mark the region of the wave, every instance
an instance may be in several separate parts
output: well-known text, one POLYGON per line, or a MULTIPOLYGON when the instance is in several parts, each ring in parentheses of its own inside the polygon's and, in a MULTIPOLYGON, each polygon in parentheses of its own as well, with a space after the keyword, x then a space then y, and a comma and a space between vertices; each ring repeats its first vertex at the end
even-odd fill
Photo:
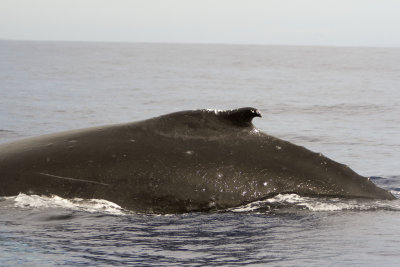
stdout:
POLYGON ((22 209, 39 209, 58 208, 81 211, 89 212, 93 213, 98 212, 117 215, 124 215, 130 212, 122 208, 118 205, 112 202, 106 200, 100 199, 80 199, 82 198, 65 199, 55 195, 51 196, 25 195, 27 194, 20 193, 19 195, 10 197, 3 197, 4 200, 12 201, 14 207, 22 209))
POLYGON ((268 212, 268 213, 275 212, 293 212, 300 211, 323 212, 348 211, 366 211, 379 210, 400 211, 400 199, 394 200, 377 200, 355 199, 331 198, 303 197, 296 194, 280 194, 275 197, 260 201, 253 202, 242 206, 230 209, 233 212, 261 212, 259 213, 268 212))
MULTIPOLYGON (((286 213, 303 211, 316 212, 358 211, 388 210, 389 211, 400 211, 400 199, 394 200, 376 200, 354 199, 305 197, 294 194, 280 194, 274 197, 264 200, 251 202, 245 205, 224 210, 224 212, 247 213, 286 213)), ((115 215, 127 215, 135 212, 127 210, 112 202, 101 199, 83 199, 79 198, 69 199, 65 199, 55 195, 48 197, 49 196, 28 195, 21 193, 17 196, 1 198, 8 201, 10 206, 21 209, 42 209, 59 208, 93 213, 97 212, 115 215)), ((400 198, 399 192, 393 192, 397 198, 400 198)))

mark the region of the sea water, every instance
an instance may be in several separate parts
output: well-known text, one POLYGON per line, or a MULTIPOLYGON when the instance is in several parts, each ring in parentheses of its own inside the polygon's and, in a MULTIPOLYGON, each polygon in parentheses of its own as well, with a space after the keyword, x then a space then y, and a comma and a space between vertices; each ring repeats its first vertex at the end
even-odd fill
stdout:
MULTIPOLYGON (((205 108, 226 109, 250 106, 260 109, 264 117, 254 119, 255 126, 267 133, 319 152, 350 167, 400 198, 400 48, 349 48, 239 45, 153 44, 5 41, 0 41, 0 143, 42 134, 99 125, 140 120, 180 110, 205 108)), ((57 196, 48 197, 21 195, 0 198, 0 266, 109 265, 264 265, 268 263, 275 266, 396 266, 400 260, 400 201, 361 201, 332 198, 308 198, 295 195, 284 195, 219 212, 160 215, 137 214, 102 199, 63 199, 57 196)))

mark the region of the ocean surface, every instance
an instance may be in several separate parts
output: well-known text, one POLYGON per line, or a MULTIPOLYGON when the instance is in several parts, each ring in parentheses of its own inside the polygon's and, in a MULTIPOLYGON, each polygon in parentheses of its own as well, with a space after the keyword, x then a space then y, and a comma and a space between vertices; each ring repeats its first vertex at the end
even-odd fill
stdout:
MULTIPOLYGON (((265 132, 323 154, 350 167, 400 198, 400 48, 352 48, 234 45, 158 44, 54 42, 4 41, 0 42, 0 143, 42 134, 100 125, 140 120, 176 111, 191 109, 227 109, 251 106, 259 109, 264 117, 254 119, 255 126, 265 132)), ((167 266, 188 265, 198 266, 203 265, 342 266, 398 266, 400 261, 400 201, 368 201, 332 198, 312 198, 295 195, 284 195, 219 212, 160 215, 136 214, 104 200, 33 196, 21 194, 13 197, 0 197, 0 266, 109 265, 167 266)))

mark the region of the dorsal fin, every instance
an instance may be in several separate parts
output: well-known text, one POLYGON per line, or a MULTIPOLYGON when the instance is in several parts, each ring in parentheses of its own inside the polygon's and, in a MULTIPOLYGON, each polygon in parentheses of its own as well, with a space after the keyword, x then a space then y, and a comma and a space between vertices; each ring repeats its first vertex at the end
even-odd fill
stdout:
POLYGON ((261 113, 256 109, 251 107, 244 107, 246 108, 242 108, 225 111, 222 113, 224 118, 228 120, 237 126, 246 127, 252 126, 252 119, 255 117, 261 117, 261 113))

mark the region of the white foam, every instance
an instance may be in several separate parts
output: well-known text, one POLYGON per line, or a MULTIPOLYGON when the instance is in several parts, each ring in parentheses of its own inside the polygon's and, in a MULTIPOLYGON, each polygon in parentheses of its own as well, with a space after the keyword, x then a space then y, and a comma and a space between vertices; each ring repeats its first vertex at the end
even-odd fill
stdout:
POLYGON ((296 194, 278 194, 278 195, 272 198, 265 200, 270 203, 282 202, 291 203, 296 203, 301 202, 306 198, 300 196, 296 194))
POLYGON ((392 195, 393 195, 398 199, 400 199, 400 191, 390 190, 392 191, 390 191, 392 195))
POLYGON ((238 207, 237 207, 230 209, 230 211, 237 212, 249 212, 254 211, 258 209, 263 206, 264 203, 265 205, 265 201, 257 201, 238 207))
POLYGON ((351 199, 329 198, 325 198, 303 197, 296 194, 279 194, 272 198, 261 201, 257 201, 232 209, 233 212, 247 212, 254 211, 260 208, 266 207, 272 204, 275 205, 279 204, 279 209, 283 209, 286 207, 294 207, 303 210, 307 210, 315 212, 337 211, 354 210, 368 210, 377 209, 400 210, 400 200, 389 201, 383 200, 359 200, 351 199))
MULTIPOLYGON (((233 212, 251 212, 261 209, 265 211, 265 207, 273 205, 277 205, 277 209, 293 208, 318 212, 354 210, 364 210, 383 209, 400 211, 400 199, 388 201, 382 200, 357 200, 334 198, 325 198, 303 197, 296 194, 279 194, 272 198, 260 201, 255 201, 242 206, 228 209, 233 212)), ((38 208, 36 209, 59 208, 91 212, 99 212, 118 215, 125 215, 131 213, 112 202, 101 199, 83 199, 79 198, 69 199, 65 199, 55 195, 50 197, 34 195, 28 195, 21 193, 17 196, 11 197, 4 197, 5 199, 13 201, 13 205, 18 208, 29 209, 38 208)))
POLYGON ((18 196, 14 197, 14 206, 21 208, 60 208, 76 210, 91 212, 103 212, 112 214, 121 215, 126 214, 127 211, 123 209, 118 205, 112 202, 106 200, 100 199, 82 199, 78 198, 70 199, 65 199, 55 195, 51 196, 52 197, 33 195, 28 195, 21 193, 18 196))
POLYGON ((320 198, 302 197, 296 194, 279 194, 273 198, 266 200, 270 203, 275 203, 277 202, 283 204, 289 204, 305 209, 312 211, 330 211, 351 210, 358 210, 363 209, 363 205, 355 200, 347 200, 335 198, 320 198))

